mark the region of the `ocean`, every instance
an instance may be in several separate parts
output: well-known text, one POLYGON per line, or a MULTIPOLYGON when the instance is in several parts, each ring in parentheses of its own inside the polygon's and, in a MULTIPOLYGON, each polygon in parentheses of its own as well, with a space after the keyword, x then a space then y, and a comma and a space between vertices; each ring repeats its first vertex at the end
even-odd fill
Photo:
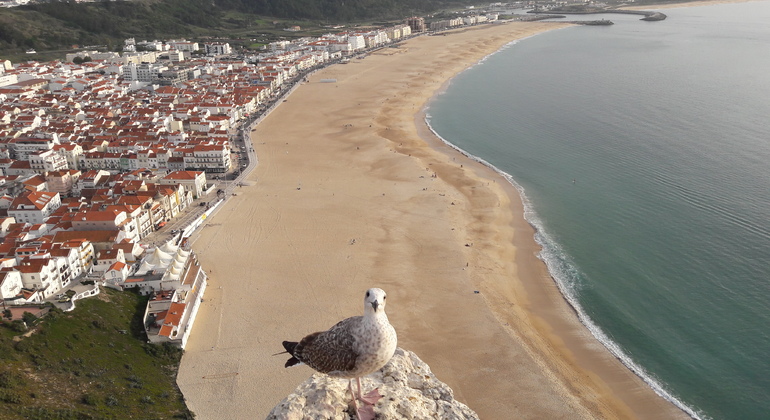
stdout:
POLYGON ((577 309, 584 322, 603 343, 658 392, 698 419, 770 419, 770 108, 770 1, 753 2, 661 10, 669 17, 661 22, 639 22, 638 16, 602 15, 616 24, 602 27, 580 26, 551 31, 512 43, 456 77, 446 91, 428 105, 428 122, 446 140, 507 174, 524 196, 527 220, 537 229, 536 240, 544 247, 540 255, 564 294, 577 309))

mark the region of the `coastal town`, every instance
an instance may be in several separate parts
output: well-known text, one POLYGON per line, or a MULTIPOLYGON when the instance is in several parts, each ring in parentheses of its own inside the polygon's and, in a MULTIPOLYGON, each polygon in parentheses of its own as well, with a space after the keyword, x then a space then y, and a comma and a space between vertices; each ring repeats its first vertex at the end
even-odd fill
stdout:
POLYGON ((133 289, 151 297, 143 319, 148 341, 185 346, 209 278, 190 247, 194 233, 240 185, 245 175, 257 164, 249 136, 253 127, 311 72, 333 63, 345 63, 379 48, 397 48, 400 41, 428 31, 497 21, 497 14, 475 15, 432 23, 428 29, 423 18, 415 17, 389 27, 269 43, 264 50, 249 56, 233 53, 228 43, 212 42, 126 40, 122 53, 81 50, 55 62, 0 62, 0 236, 0 291, 5 319, 21 321, 26 312, 40 317, 52 304, 67 312, 75 308, 77 300, 99 294, 100 288, 133 289))

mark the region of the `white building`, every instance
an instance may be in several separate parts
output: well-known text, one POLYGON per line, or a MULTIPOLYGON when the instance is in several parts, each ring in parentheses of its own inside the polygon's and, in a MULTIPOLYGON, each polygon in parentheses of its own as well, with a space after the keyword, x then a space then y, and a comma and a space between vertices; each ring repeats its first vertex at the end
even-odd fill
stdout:
POLYGON ((141 293, 153 295, 148 304, 144 317, 144 326, 149 340, 154 343, 162 343, 167 342, 184 348, 190 333, 207 285, 207 277, 193 252, 167 243, 161 247, 151 250, 142 262, 135 275, 128 278, 123 284, 124 288, 139 287, 141 293))
POLYGON ((205 43, 205 48, 206 54, 211 56, 231 54, 231 48, 229 43, 205 43))
POLYGON ((24 222, 34 224, 42 223, 57 209, 61 206, 60 194, 44 191, 32 192, 25 195, 15 198, 8 210, 8 215, 15 218, 20 223, 24 222))
POLYGON ((41 291, 44 299, 54 295, 62 289, 60 278, 60 274, 54 260, 50 258, 36 258, 34 259, 26 258, 18 265, 14 268, 21 273, 21 277, 24 288, 41 291))
POLYGON ((160 73, 169 70, 168 66, 152 63, 144 63, 140 64, 130 63, 123 66, 123 72, 126 79, 134 81, 147 82, 152 82, 158 79, 160 73))
POLYGON ((23 285, 20 272, 15 270, 7 270, 0 271, 0 299, 7 300, 11 300, 15 299, 20 295, 23 285))
POLYGON ((170 48, 179 51, 193 52, 200 49, 198 42, 192 42, 184 40, 179 41, 169 41, 168 44, 170 48))
POLYGON ((124 40, 124 44, 123 51, 126 52, 136 52, 136 45, 135 38, 129 38, 124 40))
POLYGON ((35 170, 41 173, 45 172, 58 171, 68 169, 68 163, 66 158, 53 150, 46 150, 30 154, 29 157, 30 167, 35 170))

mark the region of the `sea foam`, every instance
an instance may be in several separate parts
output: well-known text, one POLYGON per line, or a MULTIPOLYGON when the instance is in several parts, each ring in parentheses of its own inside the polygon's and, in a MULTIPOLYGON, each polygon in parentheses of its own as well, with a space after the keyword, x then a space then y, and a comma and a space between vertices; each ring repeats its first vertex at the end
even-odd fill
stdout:
MULTIPOLYGON (((551 276, 564 297, 577 314, 580 321, 603 346, 609 350, 612 355, 638 376, 660 396, 672 403, 693 418, 699 420, 710 420, 708 416, 690 407, 669 392, 660 380, 640 366, 589 317, 581 305, 578 298, 583 276, 580 270, 570 257, 545 229, 541 219, 537 215, 532 202, 528 198, 524 188, 509 174, 501 170, 482 158, 471 154, 448 141, 437 132, 430 123, 431 117, 426 106, 424 113, 425 117, 424 121, 432 133, 445 144, 470 159, 487 166, 508 181, 519 193, 524 209, 524 218, 535 230, 534 240, 541 246, 541 250, 537 255, 546 265, 551 276)), ((518 41, 514 41, 505 46, 513 45, 518 41)))

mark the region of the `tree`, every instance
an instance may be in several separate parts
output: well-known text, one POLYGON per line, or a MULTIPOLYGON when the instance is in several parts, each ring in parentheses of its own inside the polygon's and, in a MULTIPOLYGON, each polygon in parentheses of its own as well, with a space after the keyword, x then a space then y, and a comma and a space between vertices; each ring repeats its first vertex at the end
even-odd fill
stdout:
POLYGON ((32 325, 37 319, 37 317, 31 313, 26 311, 25 311, 22 316, 22 320, 28 325, 32 325))

